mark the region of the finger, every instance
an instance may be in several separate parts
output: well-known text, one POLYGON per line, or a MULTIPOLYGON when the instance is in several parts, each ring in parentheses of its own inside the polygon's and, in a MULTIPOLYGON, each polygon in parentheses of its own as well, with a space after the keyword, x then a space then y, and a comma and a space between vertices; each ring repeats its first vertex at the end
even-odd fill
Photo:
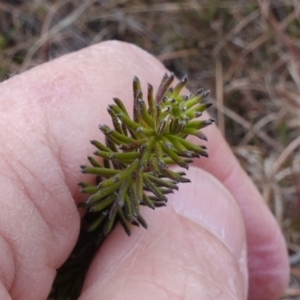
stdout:
POLYGON ((0 181, 1 196, 0 227, 0 242, 1 280, 0 293, 7 296, 0 299, 8 299, 8 292, 12 299, 45 299, 49 292, 57 269, 67 258, 76 241, 79 229, 80 219, 69 188, 67 185, 68 179, 64 172, 68 172, 68 168, 62 168, 61 164, 67 163, 59 159, 63 150, 64 144, 56 144, 50 131, 52 119, 47 119, 46 113, 48 104, 47 91, 40 90, 39 82, 47 81, 46 77, 35 77, 36 72, 32 71, 27 80, 27 73, 0 84, 0 123, 1 141, 0 160, 1 164, 0 181))
MULTIPOLYGON (((52 137, 48 131, 47 123, 52 121, 45 119, 45 110, 40 106, 34 105, 34 102, 43 98, 46 103, 43 92, 38 93, 38 78, 27 85, 26 73, 0 84, 0 126, 1 138, 0 161, 1 165, 0 180, 1 197, 0 224, 0 246, 1 280, 2 284, 0 288, 1 299, 9 299, 8 292, 12 299, 45 299, 49 292, 57 269, 68 256, 75 243, 78 233, 80 219, 70 191, 67 185, 67 179, 62 168, 59 154, 63 146, 48 143, 52 137)), ((31 80, 35 76, 33 70, 31 80)), ((41 77, 39 80, 46 80, 41 77)))
POLYGON ((97 255, 88 274, 80 300, 109 299, 220 299, 246 299, 247 290, 246 251, 246 243, 243 222, 239 209, 232 197, 218 181, 206 172, 196 168, 191 168, 188 175, 194 183, 183 184, 178 192, 170 197, 170 207, 160 209, 154 212, 147 210, 143 212, 149 223, 149 229, 145 233, 143 229, 136 229, 130 238, 124 235, 123 230, 120 226, 109 236, 97 255), (194 184, 197 179, 202 184, 194 184))
POLYGON ((237 201, 242 213, 244 220, 246 229, 248 249, 249 288, 249 300, 253 300, 278 299, 283 293, 287 285, 289 274, 288 256, 284 239, 277 223, 264 202, 264 201, 252 182, 236 161, 228 145, 224 142, 219 142, 224 140, 217 131, 213 128, 208 127, 206 133, 209 138, 208 144, 209 154, 209 160, 196 161, 196 165, 215 175, 229 190, 237 201))

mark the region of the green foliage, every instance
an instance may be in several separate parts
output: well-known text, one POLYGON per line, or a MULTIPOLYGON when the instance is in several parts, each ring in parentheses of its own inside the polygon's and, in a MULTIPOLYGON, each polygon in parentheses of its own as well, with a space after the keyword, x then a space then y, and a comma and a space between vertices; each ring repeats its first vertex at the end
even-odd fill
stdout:
POLYGON ((215 121, 213 119, 203 120, 197 120, 211 104, 204 101, 205 97, 209 94, 209 90, 199 89, 196 93, 184 96, 180 95, 181 90, 185 87, 187 80, 185 76, 173 89, 171 85, 175 76, 165 74, 155 96, 152 85, 148 85, 147 101, 144 100, 139 79, 135 77, 133 81, 133 119, 129 114, 122 101, 114 97, 115 104, 109 105, 108 110, 112 120, 113 128, 104 125, 98 126, 105 137, 105 144, 95 140, 90 141, 97 149, 94 154, 103 159, 101 161, 93 157, 88 157, 90 164, 81 166, 82 173, 95 175, 95 183, 80 182, 81 192, 90 195, 86 202, 78 205, 85 208, 87 212, 83 220, 81 233, 77 244, 70 258, 59 271, 53 287, 52 295, 53 299, 77 299, 81 289, 87 269, 91 261, 104 238, 110 233, 116 224, 120 222, 128 235, 130 235, 132 225, 147 228, 147 224, 140 212, 140 205, 148 206, 152 209, 166 205, 167 199, 166 195, 178 189, 178 183, 190 182, 183 172, 175 172, 169 169, 169 165, 176 164, 186 169, 193 159, 202 156, 208 157, 205 145, 196 145, 186 140, 189 135, 193 135, 202 140, 208 140, 201 130, 215 121))
POLYGON ((168 164, 176 164, 186 169, 194 157, 207 156, 206 147, 202 145, 195 145, 185 140, 188 135, 194 135, 203 140, 207 140, 201 129, 212 123, 214 119, 204 120, 194 120, 202 115, 203 111, 212 104, 203 101, 209 91, 200 89, 194 94, 183 96, 179 93, 188 81, 185 76, 174 88, 170 88, 174 75, 165 75, 155 96, 153 94, 153 87, 148 85, 147 105, 143 98, 140 81, 136 76, 133 81, 134 106, 133 119, 131 119, 124 105, 120 99, 114 98, 115 105, 109 105, 108 112, 112 119, 114 128, 112 129, 105 125, 99 127, 105 137, 105 145, 97 141, 90 141, 98 149, 94 154, 103 159, 103 164, 89 156, 90 166, 82 166, 82 172, 86 174, 93 174, 97 176, 97 184, 80 183, 82 193, 91 194, 86 203, 81 203, 91 215, 92 221, 87 228, 89 232, 100 226, 104 229, 102 234, 107 235, 111 230, 116 220, 120 221, 128 235, 130 235, 130 224, 147 228, 147 223, 141 215, 139 209, 139 205, 145 205, 153 209, 158 206, 164 206, 167 200, 165 195, 178 188, 177 183, 189 181, 182 172, 174 172, 168 168, 168 164))

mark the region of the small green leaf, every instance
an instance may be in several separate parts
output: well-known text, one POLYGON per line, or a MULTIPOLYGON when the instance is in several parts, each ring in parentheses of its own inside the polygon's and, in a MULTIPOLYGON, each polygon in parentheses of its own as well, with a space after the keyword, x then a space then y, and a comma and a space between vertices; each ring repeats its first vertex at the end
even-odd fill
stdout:
POLYGON ((123 209, 118 208, 118 210, 117 214, 119 218, 120 222, 122 225, 124 229, 128 236, 132 235, 131 234, 130 226, 122 210, 123 209))
POLYGON ((115 184, 116 183, 121 181, 129 177, 132 177, 133 172, 136 170, 139 164, 139 160, 136 159, 133 163, 132 163, 125 169, 121 171, 120 171, 115 175, 106 180, 101 182, 98 186, 98 188, 106 188, 115 184))
POLYGON ((119 173, 119 171, 114 169, 110 169, 97 167, 85 167, 82 171, 82 173, 87 174, 94 174, 106 177, 110 177, 115 175, 119 173))
POLYGON ((90 205, 89 211, 92 212, 97 212, 102 211, 115 201, 116 197, 116 195, 114 194, 112 194, 107 197, 103 199, 102 199, 98 202, 93 203, 91 207, 90 205))
POLYGON ((187 82, 187 76, 185 75, 175 87, 173 90, 172 97, 174 97, 174 98, 178 96, 181 91, 185 86, 187 82))
POLYGON ((121 183, 122 182, 118 182, 106 188, 98 189, 98 191, 94 194, 89 197, 87 201, 87 204, 95 202, 109 195, 114 192, 120 187, 121 183))

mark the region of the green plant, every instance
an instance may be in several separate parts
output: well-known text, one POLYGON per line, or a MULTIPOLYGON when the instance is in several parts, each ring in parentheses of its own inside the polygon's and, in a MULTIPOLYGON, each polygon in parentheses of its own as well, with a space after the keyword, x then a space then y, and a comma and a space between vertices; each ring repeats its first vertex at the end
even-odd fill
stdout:
POLYGON ((76 299, 80 291, 86 271, 94 255, 105 236, 109 234, 119 220, 128 235, 130 235, 130 225, 148 227, 139 210, 140 204, 153 208, 166 205, 167 199, 166 195, 178 189, 178 182, 189 182, 184 172, 173 172, 168 165, 175 164, 187 169, 193 158, 208 156, 205 145, 196 145, 186 140, 187 135, 194 135, 203 140, 207 140, 201 129, 211 124, 215 120, 196 120, 211 104, 203 101, 210 91, 199 89, 196 93, 185 96, 180 95, 181 90, 185 87, 188 77, 184 77, 173 89, 171 85, 175 76, 165 74, 155 96, 153 92, 153 88, 149 83, 147 98, 148 106, 144 100, 139 79, 135 77, 133 81, 133 120, 130 116, 121 100, 114 97, 115 104, 108 106, 108 112, 112 118, 113 129, 104 124, 99 127, 105 137, 105 144, 95 140, 90 142, 97 148, 95 155, 102 158, 103 163, 93 157, 88 157, 90 164, 81 166, 82 174, 95 174, 95 183, 80 182, 81 192, 90 194, 88 200, 79 206, 85 208, 87 212, 83 220, 81 233, 77 244, 70 258, 59 271, 53 289, 56 299, 76 299))

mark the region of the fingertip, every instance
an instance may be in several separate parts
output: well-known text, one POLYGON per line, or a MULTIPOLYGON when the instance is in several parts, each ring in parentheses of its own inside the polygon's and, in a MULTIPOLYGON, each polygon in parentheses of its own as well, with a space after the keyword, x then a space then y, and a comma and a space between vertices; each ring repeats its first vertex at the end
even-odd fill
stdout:
POLYGON ((178 193, 169 196, 171 206, 173 207, 176 213, 190 219, 192 221, 198 223, 211 231, 235 254, 238 258, 245 247, 245 230, 242 215, 236 202, 229 192, 215 177, 203 170, 192 166, 187 173, 187 177, 192 181, 189 183, 181 184, 178 193))

